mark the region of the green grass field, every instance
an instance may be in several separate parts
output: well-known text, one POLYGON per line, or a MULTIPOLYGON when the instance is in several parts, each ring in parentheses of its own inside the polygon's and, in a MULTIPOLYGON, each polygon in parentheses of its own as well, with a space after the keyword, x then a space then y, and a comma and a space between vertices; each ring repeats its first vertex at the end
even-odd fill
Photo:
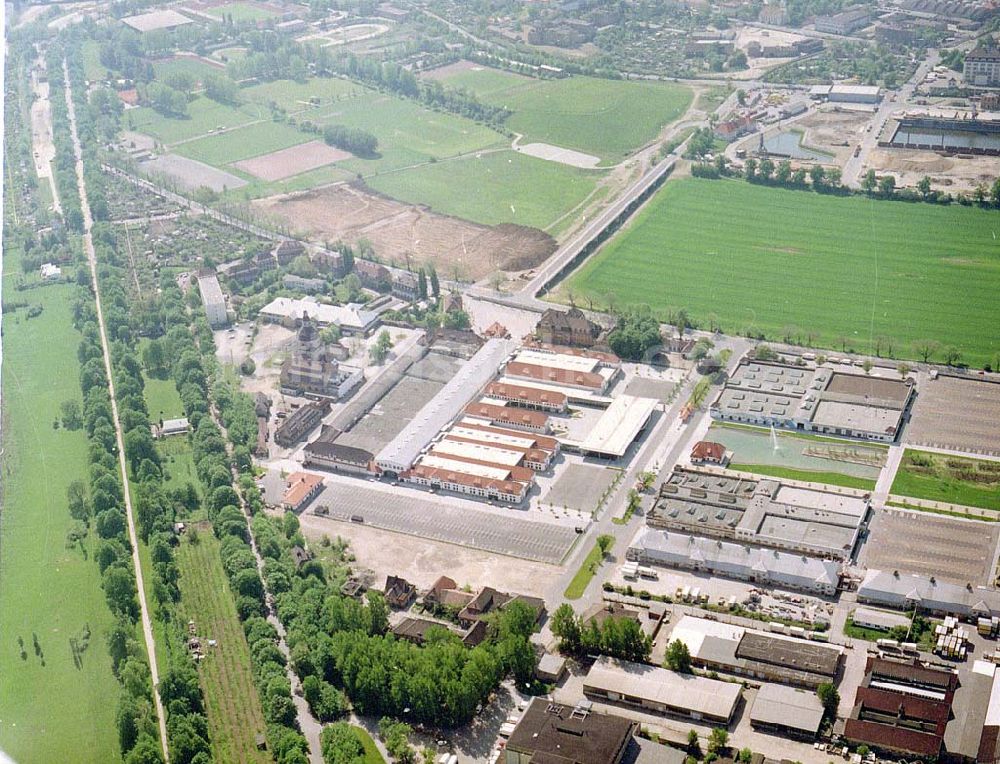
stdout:
POLYGON ((864 478, 828 471, 818 471, 777 466, 771 465, 730 463, 729 469, 785 479, 819 483, 871 491, 875 489, 876 481, 864 478))
POLYGON ((218 167, 303 143, 316 138, 286 124, 264 121, 245 127, 177 145, 174 152, 218 167))
POLYGON ((245 88, 241 92, 245 100, 265 105, 272 101, 301 119, 312 119, 313 111, 318 116, 329 113, 332 105, 353 97, 364 97, 372 92, 360 85, 347 80, 336 78, 317 77, 304 82, 298 82, 291 80, 277 80, 245 88), (314 105, 310 103, 310 98, 319 98, 319 105, 314 105))
POLYGON ((157 79, 162 79, 170 74, 183 73, 190 75, 196 82, 201 83, 207 75, 225 75, 225 70, 201 60, 187 57, 157 61, 152 64, 157 79))
POLYGON ((506 144, 506 139, 498 133, 472 121, 446 113, 431 111, 412 101, 367 90, 367 95, 347 99, 323 111, 323 116, 309 117, 320 125, 337 124, 368 130, 378 138, 380 159, 352 159, 339 164, 344 167, 367 177, 375 173, 397 169, 433 159, 441 159, 506 144))
POLYGON ((907 448, 890 490, 890 494, 1000 511, 1000 462, 965 458, 907 448), (980 479, 976 480, 969 479, 973 475, 980 479))
POLYGON ((218 6, 209 9, 207 12, 222 19, 225 16, 231 17, 233 22, 238 23, 252 21, 254 22, 274 18, 276 14, 271 11, 249 3, 241 2, 234 2, 218 6))
POLYGON ((255 750, 255 734, 264 732, 265 725, 259 697, 252 676, 249 650, 221 562, 218 542, 207 524, 198 526, 196 543, 191 542, 190 532, 181 540, 176 557, 180 572, 181 612, 184 621, 193 620, 205 647, 205 658, 199 663, 199 674, 204 694, 214 761, 247 762, 272 762, 269 753, 255 750), (217 640, 217 647, 207 647, 207 639, 217 640))
POLYGON ((101 588, 98 568, 92 559, 97 535, 92 531, 81 548, 66 549, 65 535, 72 522, 66 505, 66 488, 73 479, 87 479, 88 469, 86 433, 52 428, 63 400, 80 399, 76 350, 80 339, 71 324, 72 285, 51 286, 15 293, 11 288, 20 271, 15 251, 5 252, 4 297, 42 305, 42 315, 26 321, 24 309, 4 315, 3 420, 3 501, 0 532, 0 749, 17 762, 108 762, 120 760, 114 719, 119 690, 107 655, 106 636, 113 622, 101 588), (68 641, 89 625, 91 635, 79 669, 75 667, 68 641), (45 665, 33 649, 33 634, 38 637, 45 665), (18 637, 24 640, 25 656, 22 660, 18 637))
POLYGON ((541 80, 485 69, 460 71, 443 81, 448 85, 464 87, 475 93, 485 102, 507 107, 514 112, 505 125, 511 130, 523 134, 526 142, 544 142, 593 154, 607 161, 618 161, 636 149, 656 138, 661 128, 681 117, 692 101, 692 91, 687 87, 672 83, 609 80, 586 77, 541 80))
POLYGON ((368 732, 360 726, 352 725, 351 729, 360 741, 364 749, 364 755, 363 764, 385 764, 385 760, 379 751, 374 740, 368 732))
POLYGON ((144 397, 151 422, 157 422, 161 419, 179 418, 184 416, 184 408, 172 377, 164 380, 149 377, 144 374, 144 397))
POLYGON ((107 70, 101 62, 99 57, 100 43, 94 40, 87 40, 82 45, 82 55, 85 74, 87 79, 93 81, 105 78, 107 74, 107 70))
POLYGON ((669 182, 624 231, 580 268, 558 292, 563 299, 571 290, 577 299, 593 297, 596 305, 607 305, 611 295, 619 306, 647 304, 662 317, 671 308, 684 308, 703 327, 713 312, 725 332, 762 334, 779 340, 790 325, 819 346, 873 353, 875 337, 892 338, 892 355, 914 358, 913 342, 930 338, 959 349, 965 362, 978 365, 991 360, 1000 349, 996 296, 1000 283, 1000 242, 994 238, 1000 219, 992 210, 837 197, 752 185, 740 180, 721 181, 681 179, 669 182))
POLYGON ((188 102, 188 116, 184 118, 166 117, 147 107, 142 107, 124 112, 122 119, 124 129, 133 130, 151 135, 166 144, 170 144, 203 136, 219 127, 231 128, 247 124, 258 119, 267 119, 266 104, 245 103, 239 108, 229 107, 202 96, 188 102))
POLYGON ((379 191, 402 201, 427 204, 436 211, 485 224, 514 223, 546 229, 562 215, 584 200, 593 190, 602 173, 579 169, 535 158, 514 151, 506 150, 425 165, 400 172, 381 174, 368 180, 369 185, 379 191))

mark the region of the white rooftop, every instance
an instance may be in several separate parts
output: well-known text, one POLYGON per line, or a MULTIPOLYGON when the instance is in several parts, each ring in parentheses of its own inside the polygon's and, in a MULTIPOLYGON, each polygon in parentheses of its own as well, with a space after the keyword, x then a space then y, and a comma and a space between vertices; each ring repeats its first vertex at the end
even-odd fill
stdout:
POLYGON ((655 399, 637 397, 623 394, 614 399, 580 445, 585 452, 608 454, 618 457, 622 457, 645 425, 658 403, 655 399))
POLYGON ((846 515, 856 518, 863 518, 868 509, 868 502, 863 498, 852 495, 845 495, 824 491, 818 491, 790 486, 782 484, 773 501, 787 504, 846 515))
POLYGON ((729 718, 733 713, 739 700, 742 688, 740 684, 727 682, 671 671, 667 669, 601 657, 594 664, 584 680, 584 687, 592 687, 653 702, 669 708, 690 710, 714 718, 729 718))
POLYGON ((363 309, 359 304, 333 305, 321 303, 314 297, 294 298, 278 297, 261 309, 260 313, 266 317, 299 320, 306 314, 320 325, 336 325, 359 329, 364 329, 372 325, 377 319, 377 313, 363 309))
POLYGON ((523 457, 523 452, 477 443, 472 443, 450 440, 446 438, 433 445, 431 453, 444 456, 456 456, 490 462, 501 466, 512 467, 517 465, 523 457))
POLYGON ((121 19, 122 23, 140 32, 146 32, 177 27, 183 25, 194 23, 192 19, 172 9, 164 9, 127 17, 121 19))
POLYGON ((597 359, 581 356, 547 352, 531 349, 522 349, 517 354, 514 360, 520 363, 531 364, 575 372, 596 372, 601 363, 597 359))
POLYGON ((814 734, 818 732, 823 716, 823 707, 815 693, 775 683, 763 683, 758 691, 750 712, 751 721, 780 725, 814 734))
POLYGON ((460 437, 496 444, 500 446, 513 446, 525 448, 532 448, 535 442, 532 438, 503 433, 485 431, 469 427, 464 427, 460 424, 451 428, 448 434, 460 437))
POLYGON ((224 296, 216 274, 209 274, 211 275, 198 276, 197 279, 200 291, 204 301, 207 303, 224 303, 224 296))
POLYGON ((506 468, 481 465, 463 462, 436 455, 432 452, 419 460, 418 464, 426 467, 451 471, 499 481, 508 480, 511 472, 506 468))

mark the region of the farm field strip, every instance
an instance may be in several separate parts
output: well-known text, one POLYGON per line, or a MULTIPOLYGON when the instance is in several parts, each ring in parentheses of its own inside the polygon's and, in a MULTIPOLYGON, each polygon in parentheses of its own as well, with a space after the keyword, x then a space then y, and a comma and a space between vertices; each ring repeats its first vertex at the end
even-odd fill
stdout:
MULTIPOLYGON (((42 308, 41 315, 26 321, 24 309, 4 314, 3 437, 3 504, 0 516, 0 633, 5 637, 0 659, 0 748, 17 761, 107 762, 119 758, 114 719, 119 691, 106 646, 106 636, 115 622, 102 591, 99 569, 93 561, 98 539, 93 529, 80 545, 66 549, 66 532, 75 524, 68 512, 65 492, 71 480, 88 478, 87 439, 84 431, 52 427, 63 400, 81 401, 77 355, 79 336, 72 325, 72 285, 50 285, 15 294, 42 308), (87 626, 92 634, 77 666, 68 641, 79 637, 87 626), (32 636, 37 634, 41 655, 34 653, 32 636), (16 639, 24 640, 24 659, 16 639)), ((11 302, 13 279, 20 277, 19 253, 11 249, 5 252, 4 297, 11 302)))
POLYGON ((206 702, 213 756, 216 761, 239 762, 268 762, 272 760, 267 751, 258 751, 255 746, 255 734, 264 732, 265 725, 259 697, 252 677, 249 650, 220 559, 220 545, 206 523, 198 526, 197 543, 192 543, 189 537, 183 537, 177 552, 177 561, 180 572, 181 607, 185 620, 194 620, 197 635, 201 638, 205 657, 199 664, 199 674, 206 702), (208 647, 209 638, 218 641, 216 646, 208 647))
POLYGON ((885 354, 913 358, 915 341, 933 338, 957 348, 969 364, 989 362, 1000 349, 1000 314, 994 297, 1000 287, 1000 243, 993 235, 998 226, 996 213, 987 210, 838 197, 758 186, 737 180, 681 179, 669 182, 621 233, 573 274, 556 295, 564 298, 568 291, 606 306, 611 298, 619 307, 648 305, 662 317, 671 309, 684 308, 702 326, 713 313, 725 332, 781 339, 787 332, 812 345, 874 353, 877 337, 885 354))

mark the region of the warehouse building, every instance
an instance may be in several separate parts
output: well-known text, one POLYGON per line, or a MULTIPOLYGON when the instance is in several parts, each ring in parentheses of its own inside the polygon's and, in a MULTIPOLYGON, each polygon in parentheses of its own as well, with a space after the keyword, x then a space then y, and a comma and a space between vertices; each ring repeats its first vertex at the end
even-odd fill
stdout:
MULTIPOLYGON (((377 453, 375 460, 380 470, 396 476, 411 468, 422 451, 439 432, 462 412, 494 376, 498 369, 510 352, 511 344, 508 340, 490 339, 476 352, 429 402, 422 407, 402 431, 377 453)), ((540 412, 520 410, 521 415, 546 416, 540 412)))
POLYGON ((327 400, 304 405, 294 411, 277 429, 274 435, 274 442, 281 447, 291 447, 307 436, 310 432, 321 424, 322 420, 330 411, 330 404, 327 400))
POLYGON ((590 703, 582 702, 573 708, 535 697, 531 702, 507 741, 503 755, 503 764, 528 764, 546 762, 553 764, 621 764, 635 747, 634 735, 638 728, 637 723, 618 716, 594 712, 590 703))
POLYGON ((968 618, 1000 616, 1000 591, 990 588, 956 584, 930 577, 893 571, 869 570, 858 588, 858 601, 875 605, 910 611, 916 608, 923 612, 939 615, 953 614, 968 618))
POLYGON ((832 103, 852 103, 873 105, 878 103, 882 97, 881 87, 875 86, 853 85, 832 85, 826 98, 832 103))
POLYGON ((604 412, 582 441, 578 442, 563 441, 565 448, 577 450, 584 455, 611 460, 615 460, 623 458, 632 444, 641 437, 658 404, 658 400, 622 394, 618 396, 604 412))
POLYGON ((886 755, 925 757, 933 760, 941 755, 958 678, 956 673, 922 664, 915 660, 907 663, 871 656, 866 665, 866 676, 857 690, 853 709, 845 723, 843 737, 855 745, 864 745, 886 755))
POLYGON ((485 394, 491 398, 501 400, 510 405, 553 413, 565 413, 567 406, 567 397, 565 393, 500 382, 492 382, 487 386, 485 394))
POLYGON ((161 9, 120 19, 124 25, 142 34, 157 31, 169 31, 185 25, 194 23, 192 19, 172 9, 161 9))
POLYGON ((808 740, 814 740, 818 734, 823 720, 824 712, 823 706, 815 692, 773 683, 764 683, 758 690, 750 711, 750 722, 753 730, 808 740))
POLYGON ((839 560, 850 559, 869 515, 869 501, 866 497, 788 486, 771 479, 747 479, 720 475, 678 467, 662 485, 654 506, 647 515, 647 524, 651 527, 749 543, 821 557, 839 560))
POLYGON ((897 627, 908 628, 911 624, 909 617, 900 614, 881 611, 868 608, 858 607, 851 614, 852 622, 855 626, 882 631, 888 631, 897 627))
POLYGON ((701 537, 682 532, 666 531, 646 526, 638 530, 626 553, 627 558, 646 565, 656 565, 700 572, 786 589, 790 589, 828 596, 836 594, 840 578, 840 564, 832 560, 827 560, 739 543, 701 537))
POLYGON ((913 382, 837 372, 824 366, 813 369, 780 363, 755 361, 744 357, 710 408, 710 415, 718 420, 784 428, 859 439, 891 443, 896 441, 914 394, 913 382))
POLYGON ((613 383, 621 374, 620 366, 605 359, 588 354, 574 354, 554 352, 548 349, 527 347, 520 350, 507 365, 505 371, 506 377, 541 382, 548 382, 571 388, 580 388, 604 394, 613 383))
POLYGON ((228 323, 228 318, 226 301, 217 277, 213 272, 202 272, 197 275, 197 282, 209 325, 213 328, 225 327, 228 323))
POLYGON ((817 32, 842 36, 846 36, 867 26, 870 22, 870 9, 858 6, 836 14, 819 16, 815 17, 815 28, 817 32))
POLYGON ((688 648, 693 664, 702 668, 763 681, 780 683, 814 690, 821 684, 828 682, 835 683, 839 677, 843 660, 843 647, 809 641, 779 634, 766 633, 716 621, 684 615, 670 634, 670 640, 681 640, 688 648))
POLYGON ((742 689, 739 684, 705 678, 642 664, 616 660, 608 657, 600 657, 593 665, 584 680, 583 693, 592 699, 634 706, 661 714, 726 726, 731 722, 739 703, 742 689))
POLYGON ((512 406, 501 405, 500 401, 493 403, 480 401, 468 404, 464 410, 465 418, 487 424, 544 434, 550 431, 548 415, 541 411, 532 411, 512 406))

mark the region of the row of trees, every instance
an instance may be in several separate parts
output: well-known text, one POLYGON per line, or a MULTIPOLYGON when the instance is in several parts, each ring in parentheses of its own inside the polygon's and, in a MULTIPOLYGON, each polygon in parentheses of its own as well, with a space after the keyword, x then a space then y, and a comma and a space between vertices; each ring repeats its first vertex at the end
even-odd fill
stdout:
POLYGON ((559 638, 559 651, 574 656, 602 654, 629 661, 646 662, 651 654, 652 638, 644 633, 636 619, 624 617, 609 617, 599 624, 595 618, 585 623, 568 603, 564 603, 553 613, 551 627, 553 634, 559 638))
POLYGON ((336 124, 327 126, 323 131, 324 141, 328 144, 362 157, 372 158, 377 155, 378 141, 376 136, 370 132, 360 128, 354 128, 336 124))

